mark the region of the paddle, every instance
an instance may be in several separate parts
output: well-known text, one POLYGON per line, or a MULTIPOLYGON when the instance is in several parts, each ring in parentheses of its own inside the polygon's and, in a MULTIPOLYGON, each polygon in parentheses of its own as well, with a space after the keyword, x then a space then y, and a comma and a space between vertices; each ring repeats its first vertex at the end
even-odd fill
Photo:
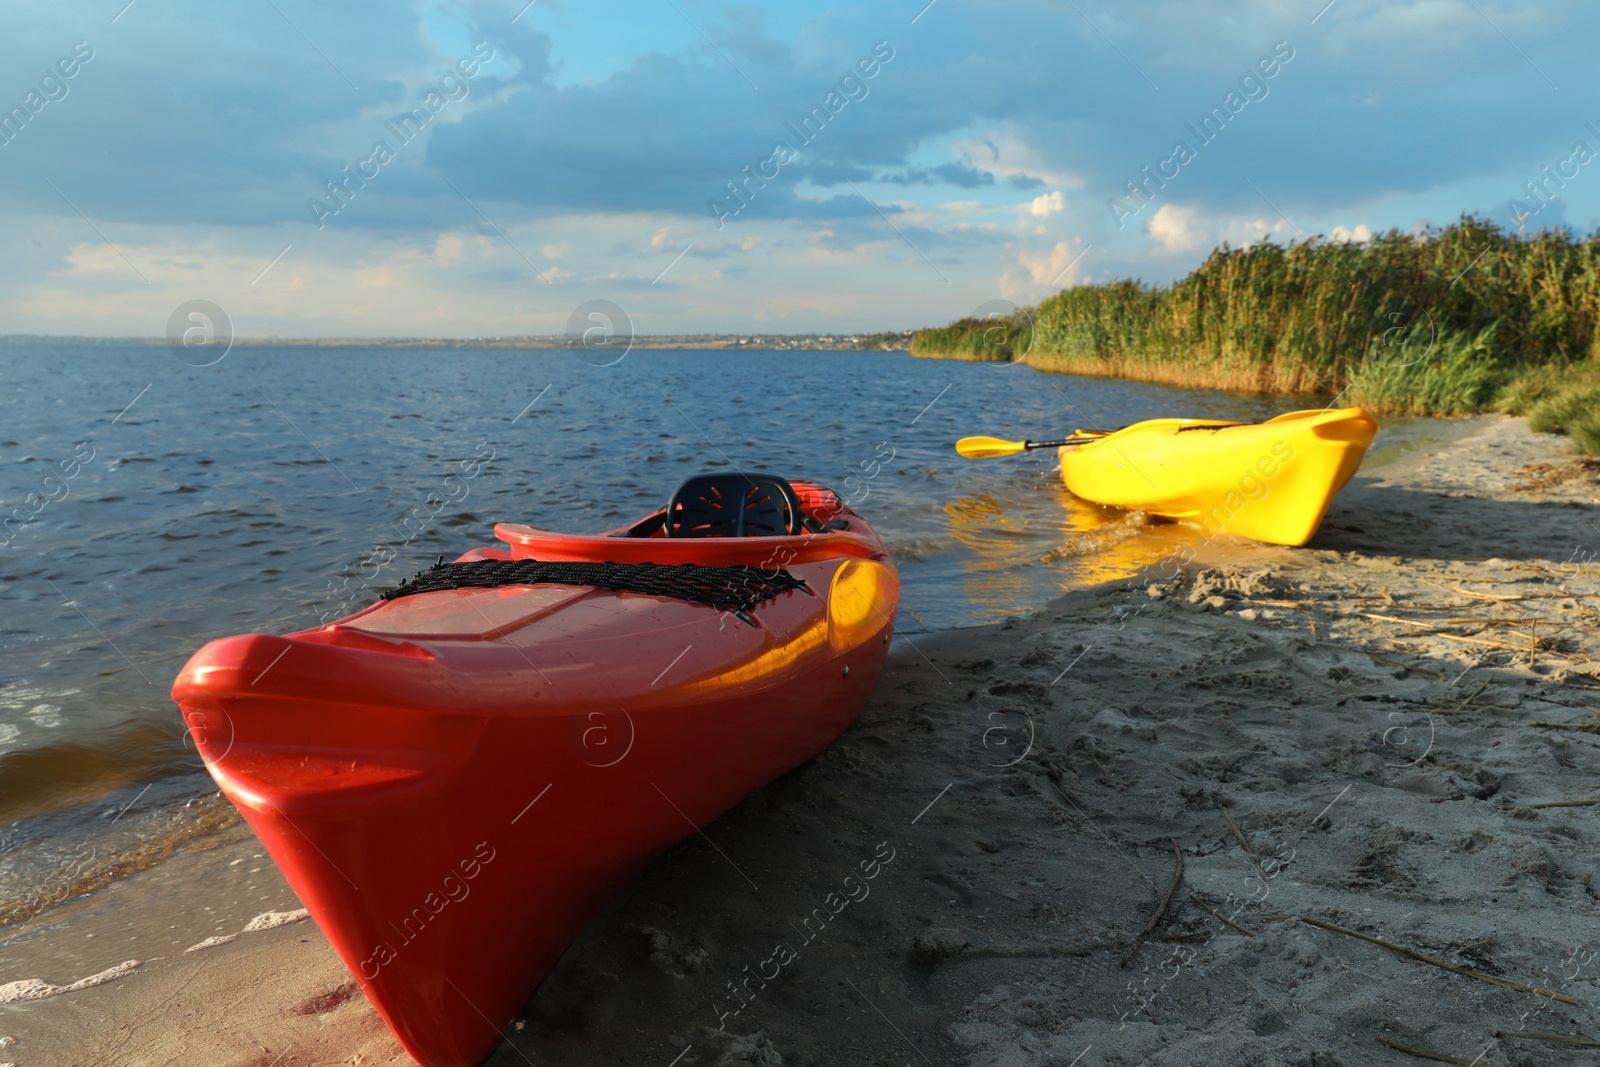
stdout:
POLYGON ((1017 454, 1027 450, 1079 445, 1100 439, 1103 435, 1096 432, 1094 436, 1086 436, 1046 442, 1014 441, 985 436, 973 436, 960 439, 955 446, 957 451, 962 457, 971 459, 990 458, 1017 454))

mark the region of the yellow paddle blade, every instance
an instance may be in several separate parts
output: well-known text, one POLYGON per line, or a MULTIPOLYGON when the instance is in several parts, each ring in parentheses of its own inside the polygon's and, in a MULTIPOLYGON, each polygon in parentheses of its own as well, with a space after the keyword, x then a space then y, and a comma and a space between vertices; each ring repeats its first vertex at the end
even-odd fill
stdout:
POLYGON ((973 436, 959 439, 955 447, 960 456, 971 459, 1000 457, 1017 454, 1025 450, 1027 442, 1005 440, 987 436, 973 436))

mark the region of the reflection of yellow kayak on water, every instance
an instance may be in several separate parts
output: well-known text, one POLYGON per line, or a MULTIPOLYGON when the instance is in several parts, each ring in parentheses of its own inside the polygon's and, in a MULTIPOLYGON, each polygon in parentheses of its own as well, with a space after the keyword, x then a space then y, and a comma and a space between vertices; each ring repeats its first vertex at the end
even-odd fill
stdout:
POLYGON ((1062 475, 1068 489, 1077 496, 1101 504, 1141 511, 1273 543, 1302 546, 1315 533, 1333 497, 1353 477, 1378 428, 1374 419, 1360 408, 1293 412, 1256 425, 1192 419, 1160 419, 1141 422, 1113 432, 1077 431, 1060 450, 1062 475))
POLYGON ((1002 488, 994 495, 983 494, 946 500, 943 505, 953 540, 965 550, 960 561, 964 596, 977 621, 990 622, 1011 614, 1037 594, 1037 577, 1032 570, 1040 558, 1072 530, 1076 511, 1098 510, 1093 505, 1076 499, 1058 482, 1043 492, 1007 492, 1002 488))
POLYGON ((976 622, 992 622, 1016 613, 1020 604, 1038 599, 1040 563, 1055 563, 1056 587, 1062 594, 1087 585, 1128 579, 1196 538, 1197 531, 1177 525, 1150 527, 1140 515, 1098 505, 1074 495, 1059 480, 1042 484, 996 486, 993 493, 953 498, 943 503, 951 538, 966 551, 958 564, 963 575, 963 592, 976 622))

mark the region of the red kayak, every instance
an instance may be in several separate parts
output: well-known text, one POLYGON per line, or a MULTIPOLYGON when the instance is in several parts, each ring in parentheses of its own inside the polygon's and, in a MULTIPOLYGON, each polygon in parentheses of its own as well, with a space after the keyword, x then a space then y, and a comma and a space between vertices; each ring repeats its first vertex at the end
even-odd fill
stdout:
POLYGON ((855 719, 883 669, 900 590, 895 566, 870 526, 826 488, 737 473, 692 479, 660 510, 628 528, 597 536, 568 536, 503 522, 494 529, 504 547, 480 548, 421 574, 363 612, 287 637, 253 634, 213 641, 191 658, 172 690, 212 776, 257 833, 306 907, 404 1047, 426 1067, 466 1067, 481 1061, 581 927, 625 880, 656 854, 704 826, 754 790, 819 753, 855 719))

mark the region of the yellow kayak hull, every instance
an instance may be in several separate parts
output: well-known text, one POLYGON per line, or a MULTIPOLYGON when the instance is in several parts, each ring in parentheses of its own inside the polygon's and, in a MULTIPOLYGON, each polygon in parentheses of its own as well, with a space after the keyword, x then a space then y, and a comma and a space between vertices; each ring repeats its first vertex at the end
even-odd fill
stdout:
POLYGON ((1157 418, 1107 434, 1074 433, 1087 442, 1060 447, 1062 476, 1071 493, 1099 504, 1137 510, 1266 542, 1294 546, 1303 545, 1314 535, 1334 496, 1356 472, 1378 429, 1376 421, 1361 408, 1291 412, 1263 423, 1242 425, 1210 420, 1157 418))

